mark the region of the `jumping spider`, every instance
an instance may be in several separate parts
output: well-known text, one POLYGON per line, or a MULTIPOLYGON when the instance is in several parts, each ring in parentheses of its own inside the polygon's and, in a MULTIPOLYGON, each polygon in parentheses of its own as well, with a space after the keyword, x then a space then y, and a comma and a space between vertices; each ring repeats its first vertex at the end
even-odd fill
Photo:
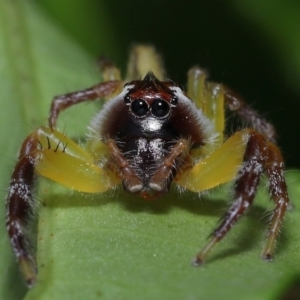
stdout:
POLYGON ((269 191, 275 205, 262 255, 265 260, 272 260, 275 242, 278 235, 289 200, 284 175, 284 164, 280 151, 275 143, 275 132, 272 126, 224 85, 206 82, 206 73, 198 67, 192 68, 188 74, 188 84, 186 93, 172 81, 165 80, 159 57, 152 46, 137 46, 132 49, 129 63, 127 80, 122 81, 117 68, 107 61, 102 66, 105 81, 87 89, 55 97, 51 106, 48 127, 41 127, 33 131, 23 142, 11 180, 6 206, 7 210, 6 226, 12 247, 28 286, 32 286, 36 279, 37 266, 34 257, 30 253, 28 238, 25 234, 28 220, 34 205, 33 194, 35 174, 45 177, 72 189, 88 193, 102 193, 121 184, 126 191, 150 199, 161 196, 168 192, 172 183, 180 187, 197 193, 207 190, 229 181, 235 180, 233 203, 224 216, 221 223, 213 232, 209 241, 194 259, 194 265, 202 264, 216 244, 221 240, 252 203, 258 187, 261 175, 265 173, 269 182, 269 191), (79 102, 106 99, 103 109, 92 119, 89 129, 89 138, 86 151, 55 128, 59 112, 79 102), (246 121, 250 127, 237 131, 229 137, 224 138, 224 105, 246 121))

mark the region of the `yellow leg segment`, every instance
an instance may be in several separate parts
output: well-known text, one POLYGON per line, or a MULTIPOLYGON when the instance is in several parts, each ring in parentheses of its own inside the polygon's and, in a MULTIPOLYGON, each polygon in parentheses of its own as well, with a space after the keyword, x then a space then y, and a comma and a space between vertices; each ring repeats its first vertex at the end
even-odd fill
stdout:
POLYGON ((188 88, 187 92, 188 96, 192 99, 198 108, 202 110, 205 115, 211 120, 214 125, 215 130, 219 135, 219 144, 223 144, 223 136, 225 120, 224 105, 224 94, 225 92, 223 86, 219 84, 209 83, 206 81, 207 77, 207 73, 203 70, 198 67, 194 67, 189 71, 188 76, 188 88))
POLYGON ((121 76, 120 71, 115 65, 111 63, 106 61, 107 60, 101 61, 100 59, 100 65, 102 73, 102 82, 121 80, 121 76))
POLYGON ((35 169, 36 173, 75 190, 90 193, 104 192, 112 186, 109 176, 106 171, 95 164, 92 156, 74 142, 56 130, 50 128, 42 127, 35 132, 41 148, 38 150, 38 158, 35 165, 35 169))
POLYGON ((131 49, 130 53, 129 62, 127 68, 127 72, 126 81, 138 80, 144 78, 146 74, 151 70, 159 80, 164 80, 165 74, 161 58, 153 46, 140 45, 136 45, 131 49))
POLYGON ((210 155, 199 162, 190 169, 179 175, 176 179, 177 184, 191 191, 196 192, 207 190, 234 179, 239 169, 243 162, 243 157, 245 152, 247 140, 248 129, 233 134, 229 139, 210 155))

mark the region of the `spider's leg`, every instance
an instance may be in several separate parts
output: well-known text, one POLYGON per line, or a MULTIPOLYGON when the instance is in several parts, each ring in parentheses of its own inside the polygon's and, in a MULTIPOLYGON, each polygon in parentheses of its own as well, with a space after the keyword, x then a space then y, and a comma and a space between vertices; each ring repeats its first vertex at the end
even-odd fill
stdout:
POLYGON ((116 80, 110 81, 100 83, 93 86, 89 88, 75 92, 69 93, 63 95, 57 96, 53 98, 50 110, 49 123, 49 127, 53 128, 55 127, 58 116, 61 111, 73 105, 83 102, 88 101, 92 101, 96 100, 100 98, 112 97, 118 94, 123 86, 124 82, 120 80, 116 80))
POLYGON ((225 90, 222 85, 218 84, 212 83, 207 82, 207 73, 202 69, 197 66, 188 71, 188 78, 187 93, 188 97, 192 99, 198 109, 201 109, 204 114, 210 119, 214 127, 214 131, 218 134, 218 145, 223 144, 223 137, 225 122, 224 104, 224 100, 225 90))
MULTIPOLYGON (((189 71, 188 76, 188 87, 187 94, 195 103, 198 108, 201 109, 206 116, 211 119, 215 127, 216 133, 217 131, 222 138, 223 134, 225 122, 224 108, 224 104, 232 111, 236 113, 239 117, 247 122, 247 126, 253 128, 265 136, 270 141, 274 143, 276 139, 276 133, 274 127, 253 109, 245 103, 243 99, 227 87, 221 84, 211 83, 207 81, 208 74, 202 69, 196 66, 189 71)), ((223 141, 220 137, 220 143, 223 141)))
POLYGON ((276 141, 276 133, 275 129, 271 123, 270 123, 256 112, 256 111, 246 104, 243 99, 231 90, 225 86, 226 93, 225 91, 225 102, 227 106, 230 110, 235 112, 240 118, 248 122, 247 126, 253 128, 257 131, 264 135, 267 139, 273 143, 277 142, 276 141))
POLYGON ((126 81, 131 81, 136 80, 140 78, 144 78, 149 71, 151 70, 159 80, 163 80, 165 77, 165 71, 163 65, 162 60, 160 56, 157 52, 154 46, 137 44, 132 47, 130 53, 129 60, 127 68, 126 81))
POLYGON ((19 160, 15 168, 11 178, 9 192, 6 204, 6 226, 12 247, 19 264, 27 284, 30 288, 34 284, 36 275, 36 265, 35 261, 30 254, 28 249, 29 245, 27 238, 24 235, 24 227, 26 227, 28 217, 32 212, 33 202, 32 193, 34 177, 34 166, 31 161, 31 157, 30 153, 37 148, 37 141, 28 136, 25 143, 20 151, 19 160))
POLYGON ((283 218, 289 202, 289 199, 285 180, 284 175, 284 164, 282 156, 277 146, 269 142, 268 145, 268 152, 267 159, 265 165, 266 174, 267 174, 269 182, 269 188, 270 194, 272 198, 276 205, 272 216, 271 221, 267 235, 267 240, 264 248, 262 254, 263 259, 271 261, 273 257, 273 253, 275 245, 276 237, 278 236, 283 220, 283 218))
POLYGON ((196 257, 194 263, 195 265, 199 265, 203 263, 212 249, 226 234, 236 222, 245 212, 248 207, 252 204, 259 183, 260 177, 263 172, 263 162, 266 155, 266 142, 262 135, 250 132, 247 144, 243 160, 244 162, 239 172, 238 172, 235 184, 235 192, 233 202, 231 206, 226 213, 220 225, 216 228, 212 234, 212 237, 208 243, 196 257))
POLYGON ((56 130, 44 127, 41 127, 29 135, 24 141, 19 154, 18 161, 12 174, 6 206, 6 225, 11 244, 27 284, 30 287, 34 284, 36 276, 36 263, 34 258, 31 254, 29 242, 25 234, 28 220, 32 212, 34 205, 33 193, 34 189, 34 181, 35 173, 51 179, 61 184, 76 190, 93 193, 105 191, 112 186, 109 175, 102 169, 94 164, 92 157, 72 141, 56 130))
POLYGON ((100 57, 98 61, 98 64, 100 68, 103 81, 104 82, 110 81, 121 80, 121 76, 120 71, 116 66, 111 60, 104 56, 102 57, 100 57))
MULTIPOLYGON (((237 174, 237 178, 235 184, 235 192, 233 204, 226 213, 221 223, 213 233, 210 240, 200 253, 196 256, 194 264, 199 265, 203 263, 212 249, 226 234, 252 203, 259 183, 261 175, 265 170, 270 182, 270 193, 276 205, 269 230, 266 245, 263 252, 263 257, 269 260, 272 258, 276 238, 279 232, 288 201, 288 198, 285 181, 283 175, 284 165, 279 150, 274 144, 268 143, 263 135, 255 131, 247 129, 243 131, 244 140, 247 136, 247 142, 242 166, 237 174)), ((232 164, 231 169, 236 166, 232 164)))

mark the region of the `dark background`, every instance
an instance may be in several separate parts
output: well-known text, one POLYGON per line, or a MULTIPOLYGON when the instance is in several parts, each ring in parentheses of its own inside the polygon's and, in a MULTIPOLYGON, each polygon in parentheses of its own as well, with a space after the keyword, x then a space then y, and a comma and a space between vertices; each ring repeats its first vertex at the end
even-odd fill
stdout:
POLYGON ((168 74, 174 81, 185 84, 187 70, 196 63, 209 70, 212 81, 225 83, 245 98, 247 102, 275 125, 279 136, 278 142, 289 168, 300 167, 299 144, 299 133, 300 126, 299 117, 300 101, 300 18, 300 5, 293 1, 251 1, 243 0, 220 1, 215 0, 181 1, 162 0, 142 1, 130 0, 126 1, 114 0, 107 1, 87 0, 73 1, 39 0, 38 3, 80 44, 96 58, 102 54, 109 56, 125 70, 129 46, 134 42, 154 44, 163 55, 168 74), (97 37, 107 35, 108 44, 102 45, 97 37))

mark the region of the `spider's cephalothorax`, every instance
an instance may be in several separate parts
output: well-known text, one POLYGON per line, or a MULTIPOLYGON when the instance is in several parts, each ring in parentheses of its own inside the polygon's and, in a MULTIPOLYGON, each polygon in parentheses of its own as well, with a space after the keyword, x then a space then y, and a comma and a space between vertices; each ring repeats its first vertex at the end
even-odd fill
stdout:
POLYGON ((196 108, 194 103, 184 95, 180 88, 171 82, 159 81, 150 71, 143 80, 137 80, 126 84, 122 92, 108 103, 93 120, 91 127, 93 132, 99 132, 101 137, 105 137, 106 141, 117 153, 109 158, 108 165, 113 166, 121 175, 124 188, 130 192, 142 194, 146 198, 152 198, 168 191, 173 179, 184 164, 189 162, 188 155, 190 146, 197 147, 204 145, 206 137, 210 134, 211 126, 207 118, 196 108), (119 158, 124 158, 129 164, 122 168, 118 162, 119 158))
POLYGON ((12 247, 28 286, 32 286, 35 281, 37 268, 34 257, 30 254, 28 238, 25 234, 29 216, 34 204, 33 194, 35 174, 48 178, 65 186, 81 192, 94 193, 104 192, 121 184, 129 192, 138 194, 148 199, 162 195, 168 191, 172 182, 183 189, 199 193, 229 181, 235 180, 232 204, 216 229, 207 245, 199 252, 194 261, 195 266, 201 264, 214 247, 226 234, 252 203, 258 187, 261 175, 265 173, 269 181, 269 191, 275 206, 271 219, 262 255, 265 260, 272 260, 275 244, 289 200, 284 175, 284 163, 280 152, 275 143, 275 131, 272 125, 260 116, 231 91, 222 85, 206 82, 206 72, 197 67, 192 68, 188 74, 187 93, 170 81, 163 81, 163 70, 160 65, 160 60, 153 47, 139 45, 132 49, 128 71, 127 81, 122 81, 115 66, 107 62, 103 63, 104 81, 85 90, 54 97, 50 111, 49 126, 36 129, 23 142, 16 165, 11 178, 10 187, 6 205, 7 211, 6 225, 12 247), (93 119, 89 128, 87 150, 82 148, 55 128, 58 115, 63 109, 81 102, 95 100, 101 98, 107 100, 103 108, 93 119), (227 138, 224 137, 225 126, 224 105, 246 121, 249 127, 236 132, 227 138))

